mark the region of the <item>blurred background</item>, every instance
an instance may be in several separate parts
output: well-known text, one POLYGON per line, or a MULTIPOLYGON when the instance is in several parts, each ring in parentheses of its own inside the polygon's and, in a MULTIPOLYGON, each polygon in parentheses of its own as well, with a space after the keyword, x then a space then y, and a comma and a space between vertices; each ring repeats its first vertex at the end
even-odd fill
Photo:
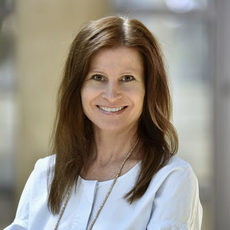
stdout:
POLYGON ((204 210, 204 216, 202 230, 230 230, 230 153, 229 149, 230 145, 230 46, 229 42, 230 28, 230 0, 84 0, 80 1, 72 0, 65 1, 57 0, 0 0, 0 6, 0 225, 1 229, 13 220, 18 200, 25 183, 33 167, 36 160, 49 154, 49 141, 55 113, 56 96, 69 46, 81 26, 90 20, 110 15, 117 15, 133 17, 143 22, 153 33, 159 41, 163 51, 173 99, 174 107, 173 121, 178 131, 180 142, 179 155, 191 164, 199 179, 201 200, 204 210))

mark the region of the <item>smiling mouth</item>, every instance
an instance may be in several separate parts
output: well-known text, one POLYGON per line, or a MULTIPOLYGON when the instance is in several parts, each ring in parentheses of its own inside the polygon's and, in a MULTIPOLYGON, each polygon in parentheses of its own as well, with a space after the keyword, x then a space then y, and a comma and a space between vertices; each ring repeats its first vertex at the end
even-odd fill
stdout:
POLYGON ((101 106, 97 105, 97 107, 101 110, 105 112, 113 113, 121 111, 125 109, 126 107, 127 109, 127 106, 117 107, 109 107, 101 106))

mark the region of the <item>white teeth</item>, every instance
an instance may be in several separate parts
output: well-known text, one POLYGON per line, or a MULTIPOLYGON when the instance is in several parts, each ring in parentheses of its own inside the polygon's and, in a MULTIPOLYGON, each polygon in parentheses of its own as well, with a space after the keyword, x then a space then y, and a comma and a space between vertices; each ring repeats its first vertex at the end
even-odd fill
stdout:
POLYGON ((107 112, 117 112, 125 108, 125 106, 123 107, 112 108, 101 106, 99 106, 99 108, 107 112))

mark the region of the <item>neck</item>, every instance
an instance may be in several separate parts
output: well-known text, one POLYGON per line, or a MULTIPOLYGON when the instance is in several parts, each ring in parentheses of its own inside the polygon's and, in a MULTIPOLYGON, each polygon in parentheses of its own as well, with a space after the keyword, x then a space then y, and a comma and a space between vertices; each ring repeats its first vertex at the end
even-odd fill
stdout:
MULTIPOLYGON (((137 136, 136 131, 130 130, 125 131, 118 133, 114 133, 95 130, 95 141, 96 145, 94 150, 94 154, 92 156, 92 160, 101 166, 105 166, 110 164, 114 162, 118 162, 122 161, 130 150, 135 144, 137 140, 137 136)), ((131 156, 134 157, 134 155, 131 156)))

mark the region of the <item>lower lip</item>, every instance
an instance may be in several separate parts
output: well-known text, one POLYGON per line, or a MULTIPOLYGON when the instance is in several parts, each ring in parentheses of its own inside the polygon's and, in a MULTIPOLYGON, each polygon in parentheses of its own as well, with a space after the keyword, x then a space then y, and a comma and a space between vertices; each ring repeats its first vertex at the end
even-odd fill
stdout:
POLYGON ((97 106, 97 107, 99 110, 100 111, 105 114, 108 115, 118 115, 124 112, 127 108, 127 106, 120 110, 119 111, 111 112, 106 111, 97 106))

